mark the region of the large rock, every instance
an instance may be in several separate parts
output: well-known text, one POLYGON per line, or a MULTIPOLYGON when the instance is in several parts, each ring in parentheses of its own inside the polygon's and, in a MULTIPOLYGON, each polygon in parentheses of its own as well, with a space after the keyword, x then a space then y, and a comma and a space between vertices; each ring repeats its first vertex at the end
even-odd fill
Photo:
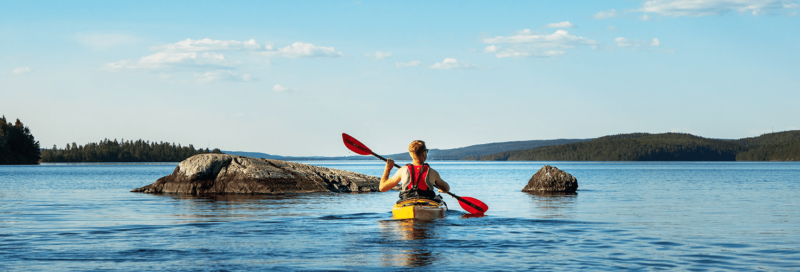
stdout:
POLYGON ((577 179, 570 174, 569 174, 557 168, 546 165, 534 174, 522 191, 524 192, 543 193, 575 193, 578 187, 577 179))
POLYGON ((259 159, 240 156, 221 154, 200 154, 189 158, 183 161, 177 166, 172 174, 161 178, 152 184, 132 190, 132 192, 157 193, 205 194, 272 194, 318 192, 378 192, 379 178, 354 172, 270 159, 259 159))

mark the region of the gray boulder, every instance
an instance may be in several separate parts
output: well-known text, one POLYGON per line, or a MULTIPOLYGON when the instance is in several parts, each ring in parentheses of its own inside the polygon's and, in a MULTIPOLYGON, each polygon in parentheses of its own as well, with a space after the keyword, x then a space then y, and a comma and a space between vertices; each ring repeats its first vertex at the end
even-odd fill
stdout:
POLYGON ((558 168, 545 165, 532 176, 527 185, 522 190, 523 192, 540 193, 575 193, 578 187, 577 179, 570 174, 558 169, 558 168))
POLYGON ((354 172, 270 159, 260 159, 233 155, 219 154, 198 154, 183 161, 177 166, 172 174, 161 178, 149 185, 132 190, 132 192, 157 193, 202 194, 273 194, 319 192, 378 192, 379 178, 354 172))

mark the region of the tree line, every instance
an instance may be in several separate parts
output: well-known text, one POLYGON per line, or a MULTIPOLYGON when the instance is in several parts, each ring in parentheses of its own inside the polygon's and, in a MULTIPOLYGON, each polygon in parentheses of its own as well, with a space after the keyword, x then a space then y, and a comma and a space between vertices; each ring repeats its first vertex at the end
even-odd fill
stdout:
POLYGON ((640 133, 613 135, 599 138, 590 141, 522 150, 503 152, 479 157, 474 159, 501 161, 509 160, 514 161, 737 161, 795 161, 800 160, 800 131, 788 131, 784 132, 767 134, 757 137, 734 140, 710 139, 683 133, 668 133, 658 134, 640 133))
POLYGON ((66 145, 63 149, 59 149, 55 145, 50 149, 43 149, 41 153, 41 161, 44 162, 179 162, 197 154, 212 153, 222 153, 219 149, 209 150, 208 148, 204 149, 195 149, 192 145, 182 146, 179 144, 164 142, 152 142, 141 140, 131 140, 125 141, 123 138, 121 141, 105 139, 97 143, 89 143, 85 145, 78 145, 74 142, 66 145))
POLYGON ((11 164, 38 164, 40 157, 39 148, 39 142, 35 140, 28 127, 24 126, 18 118, 14 124, 7 121, 4 115, 0 120, 0 165, 11 164))

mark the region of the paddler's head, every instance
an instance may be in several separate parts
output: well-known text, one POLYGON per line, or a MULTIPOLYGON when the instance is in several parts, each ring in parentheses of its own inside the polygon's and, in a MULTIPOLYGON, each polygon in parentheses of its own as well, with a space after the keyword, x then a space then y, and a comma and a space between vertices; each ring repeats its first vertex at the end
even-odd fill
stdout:
POLYGON ((427 157, 427 155, 428 149, 427 149, 424 141, 418 140, 414 140, 409 146, 409 152, 412 159, 416 163, 424 163, 427 157))

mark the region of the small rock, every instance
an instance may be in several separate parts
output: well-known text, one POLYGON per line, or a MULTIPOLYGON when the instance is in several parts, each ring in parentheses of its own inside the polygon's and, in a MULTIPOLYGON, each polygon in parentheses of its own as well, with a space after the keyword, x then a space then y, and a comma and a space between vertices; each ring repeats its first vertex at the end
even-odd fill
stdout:
POLYGON ((523 192, 544 193, 575 193, 578 187, 577 179, 570 174, 549 165, 545 165, 532 176, 527 185, 522 190, 523 192))

